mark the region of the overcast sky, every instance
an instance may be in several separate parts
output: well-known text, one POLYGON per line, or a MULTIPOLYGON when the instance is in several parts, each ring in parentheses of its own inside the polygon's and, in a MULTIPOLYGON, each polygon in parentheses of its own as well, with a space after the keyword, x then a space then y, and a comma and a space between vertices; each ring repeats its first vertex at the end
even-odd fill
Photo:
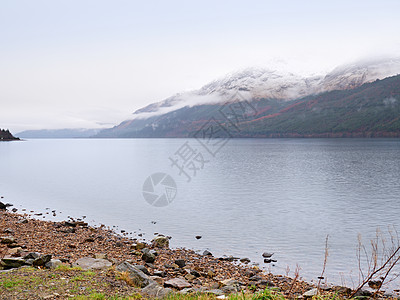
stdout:
POLYGON ((0 128, 8 128, 15 132, 27 129, 56 128, 91 128, 115 125, 125 119, 134 111, 150 103, 160 101, 178 92, 199 88, 210 81, 232 71, 249 66, 280 67, 303 73, 318 73, 327 71, 340 64, 372 55, 396 53, 400 48, 400 0, 362 1, 315 1, 311 0, 247 1, 198 1, 70 0, 0 0, 0 128))

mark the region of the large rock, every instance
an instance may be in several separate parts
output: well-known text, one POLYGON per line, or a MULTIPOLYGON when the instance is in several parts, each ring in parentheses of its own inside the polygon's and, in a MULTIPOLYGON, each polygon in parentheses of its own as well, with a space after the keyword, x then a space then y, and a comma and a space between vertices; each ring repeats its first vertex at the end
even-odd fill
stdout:
POLYGON ((185 260, 181 259, 177 259, 176 261, 175 259, 175 264, 177 265, 181 268, 185 267, 186 263, 185 260))
POLYGON ((316 288, 312 288, 314 289, 309 290, 303 294, 303 297, 306 298, 312 298, 314 296, 318 295, 318 289, 316 288))
POLYGON ((117 266, 117 271, 122 272, 128 272, 130 278, 135 285, 136 286, 141 287, 145 287, 151 283, 151 282, 148 276, 137 268, 126 261, 117 266))
POLYGON ((75 263, 74 261, 73 266, 77 267, 81 267, 82 269, 89 270, 93 270, 106 269, 112 266, 111 262, 105 259, 97 259, 90 257, 79 258, 75 263))
POLYGON ((45 264, 51 261, 52 257, 53 256, 49 254, 47 255, 40 255, 38 258, 34 259, 33 264, 33 266, 45 266, 45 264))
POLYGON ((141 242, 137 242, 137 243, 131 245, 131 249, 140 250, 146 247, 146 244, 141 242))
POLYGON ((235 293, 240 291, 241 289, 240 283, 236 280, 232 278, 231 279, 227 279, 219 282, 220 287, 221 287, 220 289, 226 293, 235 293))
POLYGON ((40 257, 41 255, 40 253, 36 252, 31 252, 29 253, 23 257, 25 260, 32 259, 36 259, 40 257))
POLYGON ((153 273, 154 276, 165 277, 166 277, 166 273, 165 271, 155 270, 153 273))
POLYGON ((147 263, 154 263, 155 259, 155 254, 150 251, 150 250, 146 248, 142 250, 142 260, 146 262, 147 263))
POLYGON ((152 240, 152 244, 154 247, 163 248, 169 248, 169 239, 167 237, 163 236, 157 236, 152 240))
POLYGON ((134 265, 134 267, 135 267, 147 275, 150 276, 150 273, 146 267, 142 265, 134 265))
POLYGON ((20 256, 20 253, 24 252, 22 251, 24 250, 20 247, 15 247, 17 248, 10 248, 8 251, 8 255, 13 256, 20 256))
POLYGON ((8 203, 4 204, 3 202, 0 202, 0 210, 5 210, 8 208, 6 207, 14 206, 12 204, 8 203))
POLYGON ((180 278, 174 278, 165 282, 164 285, 166 287, 170 287, 175 288, 181 290, 185 288, 189 288, 193 286, 185 280, 180 278))
POLYGON ((0 266, 1 266, 6 269, 13 268, 18 268, 24 265, 25 265, 25 261, 21 258, 2 258, 4 259, 0 260, 0 266))
POLYGON ((148 295, 151 299, 162 298, 166 297, 168 294, 172 293, 172 290, 169 288, 164 288, 162 287, 158 284, 154 282, 150 284, 143 289, 142 292, 148 295))
POLYGON ((15 239, 11 236, 1 236, 0 239, 0 243, 9 245, 15 243, 15 239))
POLYGON ((271 258, 274 254, 275 253, 264 252, 262 255, 262 257, 267 258, 271 258))
POLYGON ((45 267, 49 269, 54 269, 61 265, 62 265, 62 264, 61 260, 53 259, 50 260, 50 261, 45 264, 45 267))

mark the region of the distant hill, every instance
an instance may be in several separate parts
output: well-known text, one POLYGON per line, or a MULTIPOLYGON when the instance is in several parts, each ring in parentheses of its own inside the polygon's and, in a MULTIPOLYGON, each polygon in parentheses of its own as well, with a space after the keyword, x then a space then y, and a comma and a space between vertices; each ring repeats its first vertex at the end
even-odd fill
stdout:
POLYGON ((18 140, 20 139, 15 137, 9 132, 11 131, 7 130, 0 129, 0 141, 9 141, 18 140))
POLYGON ((28 139, 59 139, 82 138, 87 138, 95 135, 99 133, 100 129, 43 129, 39 130, 28 130, 17 133, 21 138, 28 139))
POLYGON ((48 138, 87 138, 95 135, 99 133, 100 129, 56 129, 52 130, 48 129, 41 130, 31 130, 25 131, 18 133, 19 137, 28 139, 41 138, 45 139, 48 138))
POLYGON ((257 99, 251 98, 247 101, 243 101, 240 96, 231 98, 231 102, 188 106, 160 115, 141 119, 128 120, 113 128, 101 131, 97 136, 102 137, 195 137, 210 124, 209 119, 216 125, 214 129, 222 129, 223 134, 235 137, 400 137, 400 75, 361 85, 352 89, 329 91, 288 101, 266 98, 257 99))

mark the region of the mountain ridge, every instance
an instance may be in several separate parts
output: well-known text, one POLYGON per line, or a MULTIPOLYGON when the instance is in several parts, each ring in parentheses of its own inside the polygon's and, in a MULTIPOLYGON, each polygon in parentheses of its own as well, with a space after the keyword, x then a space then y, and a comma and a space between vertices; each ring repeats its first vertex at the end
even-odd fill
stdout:
MULTIPOLYGON (((195 101, 184 101, 182 94, 178 94, 161 102, 155 103, 136 111, 133 119, 125 121, 115 127, 101 131, 96 137, 191 137, 208 119, 217 115, 224 103, 249 103, 257 109, 257 115, 252 119, 240 124, 242 132, 233 134, 234 137, 294 137, 319 136, 323 137, 334 136, 398 136, 398 128, 381 124, 381 129, 378 125, 380 119, 385 118, 384 114, 397 125, 399 115, 398 108, 400 94, 397 88, 400 84, 400 76, 394 76, 385 78, 386 74, 400 74, 400 59, 378 61, 374 63, 355 64, 337 68, 325 76, 313 77, 310 82, 302 81, 307 87, 304 91, 300 89, 299 97, 289 97, 287 91, 299 86, 291 84, 271 86, 276 91, 283 90, 284 98, 267 90, 265 97, 252 93, 263 78, 274 82, 282 80, 282 76, 273 77, 274 71, 266 71, 259 69, 254 73, 249 69, 243 73, 234 73, 222 79, 211 82, 196 92, 200 98, 195 101), (359 118, 363 118, 378 127, 369 126, 359 118), (379 115, 371 113, 372 108, 380 111, 379 115), (386 82, 396 81, 396 84, 386 86, 386 82), (355 104, 359 105, 358 109, 353 108, 355 104), (357 123, 363 124, 362 129, 357 123), (334 118, 339 118, 335 124, 334 118), (363 89, 370 89, 366 93, 363 89), (208 98, 211 94, 215 98, 208 98), (222 91, 226 94, 223 98, 222 91), (255 76, 249 76, 249 72, 255 76), (264 78, 265 73, 268 78, 264 78)), ((232 129, 225 120, 217 118, 227 129, 232 129)), ((298 83, 298 77, 293 75, 295 79, 298 83)))
POLYGON ((244 102, 253 107, 254 115, 239 122, 240 132, 222 116, 220 112, 236 102, 224 104, 208 104, 182 108, 160 116, 156 116, 146 119, 128 120, 111 129, 104 130, 96 137, 193 137, 209 119, 213 118, 235 137, 318 137, 363 136, 367 137, 380 136, 400 136, 400 75, 365 84, 355 89, 331 91, 290 101, 281 101, 274 99, 260 99, 244 102))
POLYGON ((266 98, 279 99, 283 101, 292 100, 310 95, 322 93, 327 91, 349 89, 355 88, 365 83, 395 75, 400 74, 400 58, 391 58, 387 59, 365 60, 337 67, 330 72, 324 75, 317 75, 301 76, 294 73, 264 68, 246 68, 242 70, 230 73, 224 77, 214 80, 197 90, 176 94, 160 102, 153 103, 135 111, 132 119, 140 118, 144 118, 158 114, 163 114, 188 105, 192 106, 207 103, 212 103, 225 102, 234 94, 238 91, 247 92, 251 98, 257 99, 266 98))

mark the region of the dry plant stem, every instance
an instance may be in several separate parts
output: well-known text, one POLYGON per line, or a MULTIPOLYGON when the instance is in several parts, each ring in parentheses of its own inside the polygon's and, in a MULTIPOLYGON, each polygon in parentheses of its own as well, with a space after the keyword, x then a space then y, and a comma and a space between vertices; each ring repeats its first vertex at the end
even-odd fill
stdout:
POLYGON ((295 284, 299 278, 300 270, 300 268, 297 264, 294 274, 295 275, 292 282, 292 283, 288 292, 288 295, 291 296, 293 289, 295 285, 295 284))
MULTIPOLYGON (((364 279, 362 283, 359 285, 357 289, 353 291, 353 292, 350 296, 350 298, 354 297, 354 295, 358 292, 378 273, 384 269, 397 254, 400 250, 400 245, 385 262, 381 267, 375 270, 369 274, 366 279, 364 279)), ((398 257, 392 264, 388 270, 386 276, 387 278, 387 276, 397 262, 399 261, 400 257, 398 257)), ((376 255, 374 259, 375 261, 376 259, 376 255)), ((383 282, 382 280, 382 284, 383 286, 383 282)))
POLYGON ((288 265, 285 270, 286 276, 289 276, 290 271, 290 267, 288 265))
POLYGON ((328 255, 329 255, 328 250, 328 245, 329 235, 326 236, 325 247, 325 252, 323 268, 320 276, 319 279, 317 287, 318 294, 320 292, 320 288, 321 280, 323 279, 326 267, 328 255))
MULTIPOLYGON (((358 244, 357 255, 358 263, 359 273, 359 277, 358 281, 361 282, 361 279, 365 277, 364 276, 361 264, 361 249, 365 250, 364 251, 365 256, 366 255, 365 248, 362 244, 361 236, 362 235, 358 234, 358 244)), ((369 265, 369 261, 367 260, 368 261, 368 265, 369 265)))
POLYGON ((396 260, 395 260, 382 278, 382 283, 380 287, 375 291, 374 296, 378 293, 383 285, 383 284, 387 278, 387 277, 396 264, 399 262, 400 258, 400 256, 398 256, 396 260))

